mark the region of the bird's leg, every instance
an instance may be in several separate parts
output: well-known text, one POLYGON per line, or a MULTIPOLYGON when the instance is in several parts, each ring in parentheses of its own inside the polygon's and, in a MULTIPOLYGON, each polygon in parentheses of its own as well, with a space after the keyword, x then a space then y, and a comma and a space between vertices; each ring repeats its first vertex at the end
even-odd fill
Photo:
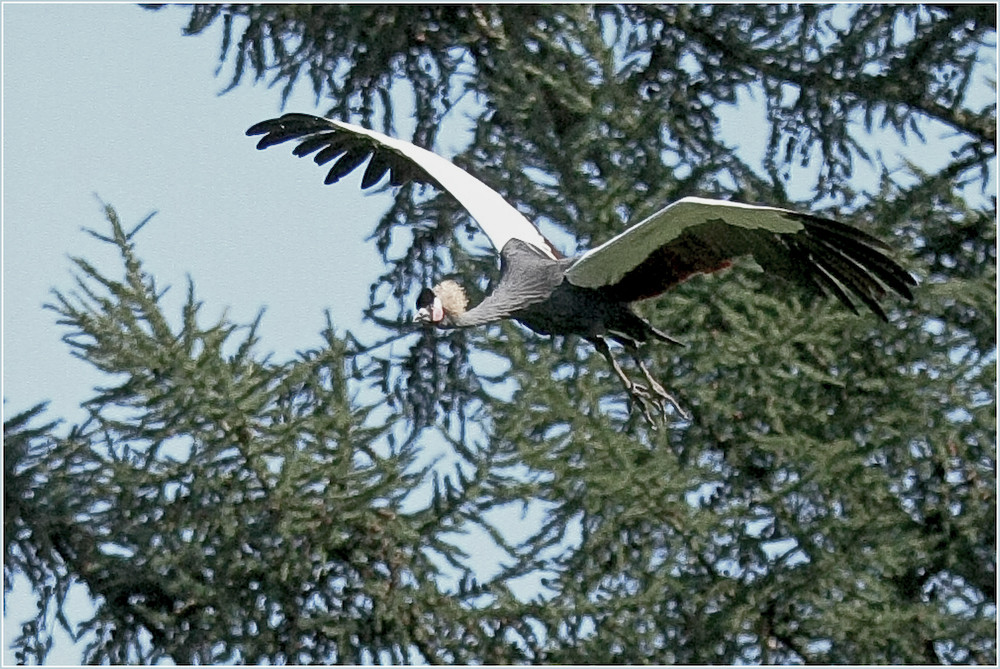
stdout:
POLYGON ((632 342, 626 342, 624 346, 644 375, 652 390, 661 398, 669 402, 684 420, 690 420, 690 414, 683 409, 678 402, 675 397, 665 390, 659 382, 653 378, 641 358, 636 344, 632 342))
MULTIPOLYGON (((662 400, 651 397, 646 387, 631 380, 626 375, 611 352, 606 340, 602 337, 594 337, 591 341, 599 352, 606 358, 621 381, 630 398, 630 406, 638 404, 648 422, 655 427, 655 422, 650 411, 651 403, 661 414, 666 412, 662 400)), ((667 395, 661 388, 657 395, 667 395)), ((646 371, 647 378, 652 380, 646 371)))

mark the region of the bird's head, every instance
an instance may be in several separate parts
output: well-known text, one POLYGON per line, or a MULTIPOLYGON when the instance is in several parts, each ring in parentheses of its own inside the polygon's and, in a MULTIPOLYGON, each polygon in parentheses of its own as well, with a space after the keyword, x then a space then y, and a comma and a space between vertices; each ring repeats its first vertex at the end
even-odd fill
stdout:
POLYGON ((417 312, 414 318, 415 322, 442 327, 448 327, 452 324, 454 319, 464 313, 468 304, 468 299, 463 288, 453 280, 447 280, 438 284, 432 289, 424 288, 420 293, 417 299, 417 312))

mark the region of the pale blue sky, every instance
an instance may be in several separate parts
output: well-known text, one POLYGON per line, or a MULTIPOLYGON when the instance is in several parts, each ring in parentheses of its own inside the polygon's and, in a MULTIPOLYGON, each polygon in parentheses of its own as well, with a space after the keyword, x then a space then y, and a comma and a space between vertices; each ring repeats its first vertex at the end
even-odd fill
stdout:
MULTIPOLYGON (((322 172, 281 148, 259 153, 244 132, 251 124, 279 113, 279 91, 246 84, 221 97, 230 69, 216 79, 219 27, 200 37, 182 37, 189 9, 172 7, 155 13, 130 5, 7 4, 3 6, 3 389, 5 414, 19 412, 43 400, 51 401, 48 418, 83 419, 79 405, 102 380, 95 371, 69 355, 53 312, 41 309, 53 288, 72 289, 70 255, 82 255, 116 276, 120 266, 111 249, 81 232, 81 227, 107 230, 96 196, 114 206, 128 227, 156 209, 159 213, 137 238, 139 255, 161 286, 173 285, 167 304, 178 315, 189 273, 205 306, 201 318, 212 321, 225 310, 234 322, 249 322, 261 307, 267 308, 260 332, 262 349, 284 360, 296 350, 318 345, 324 309, 329 308, 338 328, 365 332, 360 320, 370 284, 382 268, 374 247, 364 240, 388 202, 388 196, 364 197, 356 189, 360 176, 337 187, 322 187, 322 172)), ((722 129, 750 153, 761 156, 766 136, 746 120, 760 115, 721 108, 722 129)), ((22 586, 8 599, 4 627, 4 664, 14 661, 8 647, 22 620, 33 614, 34 600, 22 586)), ((61 642, 49 657, 50 663, 77 664, 80 650, 61 642)), ((290 98, 288 110, 319 111, 305 87, 290 98)), ((457 149, 446 135, 438 151, 450 157, 457 149)), ((924 153, 923 162, 945 158, 924 153)), ((744 96, 740 104, 760 105, 744 96)))
MULTIPOLYGON (((80 230, 85 226, 106 233, 107 224, 96 196, 115 207, 127 228, 155 210, 159 212, 137 237, 138 254, 161 288, 169 284, 168 315, 177 324, 189 274, 194 280, 203 322, 212 322, 225 312, 232 322, 247 323, 265 306, 258 349, 283 361, 299 350, 319 345, 325 310, 329 308, 336 328, 361 334, 386 334, 360 322, 370 286, 383 268, 373 245, 365 241, 391 197, 359 193, 360 173, 331 188, 322 186, 323 172, 281 147, 260 153, 244 131, 252 124, 280 113, 278 89, 246 84, 222 96, 230 70, 215 78, 222 26, 194 38, 181 35, 189 10, 175 7, 155 12, 124 4, 3 4, 3 391, 5 416, 49 400, 48 419, 83 420, 81 405, 104 380, 95 370, 70 355, 52 311, 42 309, 53 289, 73 290, 71 255, 84 257, 114 278, 121 275, 121 263, 113 250, 80 230)), ((9 647, 23 620, 34 614, 35 598, 20 579, 3 617, 4 664, 15 661, 9 647)), ((57 631, 59 641, 48 659, 50 664, 78 664, 81 650, 57 631)), ((323 112, 305 86, 288 100, 287 110, 323 112)), ((437 151, 450 156, 462 148, 460 134, 443 134, 437 151)), ((73 609, 85 613, 90 606, 83 588, 73 589, 73 609)), ((496 554, 478 563, 496 565, 496 554)), ((473 551, 489 552, 489 546, 477 545, 473 551)))
MULTIPOLYGON (((330 307, 337 328, 358 330, 369 287, 381 266, 373 246, 364 240, 385 206, 385 198, 361 196, 356 188, 323 188, 321 171, 281 150, 259 152, 244 132, 251 124, 279 113, 278 91, 246 85, 219 97, 229 78, 215 76, 220 30, 201 37, 182 37, 188 9, 172 8, 154 12, 130 5, 3 5, 3 391, 5 416, 50 400, 49 418, 83 419, 79 405, 102 380, 92 368, 70 356, 53 312, 42 309, 53 287, 72 289, 70 255, 82 255, 117 277, 121 267, 111 249, 82 232, 81 227, 108 230, 95 194, 115 207, 128 227, 156 209, 159 213, 137 238, 139 255, 161 286, 173 285, 167 301, 175 317, 185 296, 187 273, 194 278, 206 322, 227 310, 231 320, 248 323, 262 306, 267 308, 261 329, 262 348, 283 359, 319 343, 324 309, 330 307)), ((4 664, 14 661, 8 647, 22 619, 34 614, 34 600, 21 588, 8 600, 4 622, 4 664)), ((79 663, 79 651, 60 645, 49 658, 51 663, 79 663)), ((289 101, 289 109, 316 110, 313 97, 304 90, 289 101)))

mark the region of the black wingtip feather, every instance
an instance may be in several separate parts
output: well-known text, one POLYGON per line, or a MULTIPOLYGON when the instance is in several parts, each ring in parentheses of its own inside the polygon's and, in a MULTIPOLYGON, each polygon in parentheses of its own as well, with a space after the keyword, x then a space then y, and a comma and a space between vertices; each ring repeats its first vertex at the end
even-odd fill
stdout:
POLYGON ((272 131, 262 137, 257 143, 256 148, 260 150, 279 144, 294 138, 294 135, 287 135, 279 131, 272 131))
POLYGON ((342 144, 340 136, 333 132, 322 132, 306 138, 293 149, 293 155, 300 157, 304 157, 326 146, 337 144, 342 144))
MULTIPOLYGON (((814 263, 863 302, 869 309, 884 321, 889 320, 877 300, 884 295, 885 290, 861 265, 838 249, 826 246, 808 236, 801 239, 800 243, 811 255, 814 263)), ((842 296, 841 302, 848 304, 842 296)))
POLYGON ((815 242, 827 248, 830 252, 839 254, 860 266, 864 272, 869 273, 882 282, 891 289, 908 300, 912 300, 913 296, 909 286, 916 286, 916 280, 889 257, 870 246, 840 237, 831 238, 826 232, 830 231, 825 227, 811 230, 811 236, 815 242))
POLYGON ((326 146, 316 153, 313 159, 316 164, 321 166, 337 158, 345 153, 347 149, 342 142, 339 142, 326 146))
POLYGON ((819 227, 833 235, 872 247, 884 252, 889 252, 893 250, 887 244, 878 238, 853 226, 834 220, 810 214, 799 213, 794 216, 806 226, 819 227))
POLYGON ((390 170, 390 162, 381 154, 376 151, 373 155, 362 177, 361 188, 366 189, 378 183, 390 170))
POLYGON ((258 122, 245 131, 247 136, 254 136, 268 132, 275 120, 268 120, 266 121, 258 122))
POLYGON ((841 286, 829 273, 821 263, 816 262, 814 254, 809 251, 804 244, 792 238, 787 240, 790 253, 797 258, 801 260, 799 277, 815 288, 822 295, 831 294, 854 314, 859 316, 859 312, 853 301, 841 286))
POLYGON ((329 171, 325 180, 326 185, 334 183, 351 172, 367 159, 371 152, 369 148, 365 146, 349 148, 345 154, 341 157, 334 164, 329 171))
POLYGON ((362 177, 362 189, 371 188, 388 174, 390 184, 396 188, 410 182, 426 184, 440 190, 444 190, 438 181, 421 168, 396 155, 393 150, 379 145, 369 138, 356 135, 324 118, 307 114, 289 113, 277 118, 256 123, 245 132, 249 136, 263 135, 257 143, 257 149, 264 149, 294 139, 301 140, 293 150, 293 155, 304 157, 315 153, 313 159, 316 164, 323 165, 336 160, 326 175, 325 184, 331 184, 337 182, 364 162, 371 155, 371 160, 362 177))

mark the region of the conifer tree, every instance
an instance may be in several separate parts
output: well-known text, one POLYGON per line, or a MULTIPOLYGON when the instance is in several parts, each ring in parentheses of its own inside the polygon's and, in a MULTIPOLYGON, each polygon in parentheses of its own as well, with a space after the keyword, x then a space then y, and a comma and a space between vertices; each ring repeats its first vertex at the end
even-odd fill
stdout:
MULTIPOLYGON (((5 588, 16 573, 26 575, 41 603, 15 644, 21 660, 43 662, 70 583, 84 583, 97 608, 75 633, 95 633, 84 662, 424 663, 996 663, 995 522, 995 101, 981 102, 984 55, 995 48, 995 8, 989 5, 697 5, 670 6, 209 5, 192 7, 186 30, 194 36, 220 21, 225 30, 220 64, 235 88, 250 79, 268 81, 285 97, 297 84, 310 86, 330 114, 396 134, 404 115, 414 115, 413 141, 431 147, 444 123, 472 123, 472 142, 454 160, 582 249, 593 246, 667 203, 689 194, 764 202, 838 218, 885 239, 920 282, 915 302, 893 304, 888 324, 782 289, 748 263, 690 281, 642 310, 687 347, 648 347, 643 354, 693 415, 655 430, 628 412, 619 385, 599 355, 573 339, 550 341, 508 323, 470 331, 420 333, 397 355, 321 323, 324 345, 279 362, 260 355, 255 323, 203 322, 194 280, 181 316, 164 313, 155 279, 142 269, 141 230, 107 209, 107 228, 91 232, 121 254, 122 274, 110 277, 79 257, 75 290, 57 288, 51 307, 73 353, 109 375, 107 387, 86 402, 90 420, 66 428, 39 405, 7 419, 5 426, 5 588), (752 94, 763 102, 770 141, 760 164, 734 150, 717 132, 720 110, 752 94), (951 149, 943 168, 887 165, 877 144, 886 135, 951 149), (471 543, 491 546, 499 557, 486 571, 468 556, 471 543), (429 444, 446 445, 447 457, 427 465, 417 457, 429 444), (470 120, 454 111, 462 96, 474 96, 477 111, 470 120), (860 185, 855 174, 861 164, 874 166, 880 178, 860 185), (400 90, 412 93, 413 110, 399 108, 400 90), (791 188, 806 167, 814 180, 791 188)), ((368 317, 393 337, 418 287, 451 272, 485 291, 496 260, 468 253, 470 222, 451 199, 404 185, 391 208, 372 231, 386 268, 373 284, 368 317), (389 256, 394 232, 413 232, 405 254, 389 256)))

